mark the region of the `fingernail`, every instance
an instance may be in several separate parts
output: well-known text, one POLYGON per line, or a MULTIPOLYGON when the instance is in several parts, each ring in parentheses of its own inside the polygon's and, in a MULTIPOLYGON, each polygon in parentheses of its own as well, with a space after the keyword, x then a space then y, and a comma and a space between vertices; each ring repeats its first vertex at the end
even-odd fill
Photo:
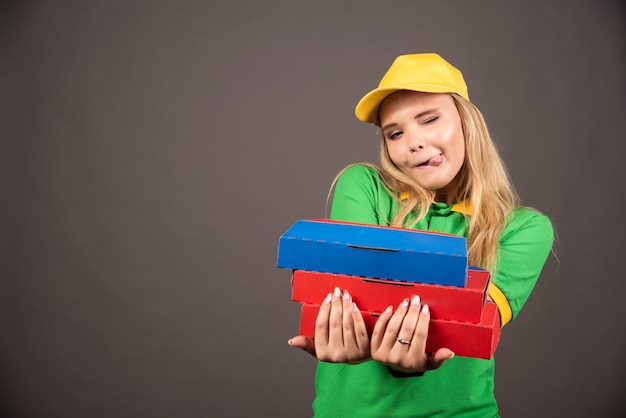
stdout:
POLYGON ((338 298, 342 297, 341 296, 341 292, 339 288, 337 286, 334 290, 334 296, 338 298))
POLYGON ((356 304, 357 303, 352 302, 352 311, 354 312, 358 312, 359 310, 356 304))
POLYGON ((394 306, 390 305, 385 309, 384 313, 391 313, 393 309, 393 307, 394 306))
POLYGON ((414 296, 413 297, 411 302, 412 304, 412 306, 418 306, 420 303, 420 297, 416 295, 414 296))
POLYGON ((329 292, 325 299, 325 303, 330 303, 332 299, 332 294, 330 293, 329 292))
POLYGON ((402 302, 401 307, 402 308, 407 308, 409 304, 409 299, 406 299, 402 302))
POLYGON ((350 301, 350 295, 348 291, 346 290, 344 290, 343 293, 343 300, 346 301, 350 301))
POLYGON ((429 309, 428 305, 424 305, 422 308, 421 313, 423 314, 427 314, 429 313, 429 309))

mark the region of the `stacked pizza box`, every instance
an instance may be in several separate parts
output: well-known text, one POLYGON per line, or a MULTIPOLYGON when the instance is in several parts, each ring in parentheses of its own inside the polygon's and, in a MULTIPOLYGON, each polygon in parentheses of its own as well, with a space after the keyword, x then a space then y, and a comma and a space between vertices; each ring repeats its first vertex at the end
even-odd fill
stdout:
POLYGON ((277 267, 292 270, 292 301, 301 303, 300 334, 314 338, 315 322, 320 304, 335 287, 349 292, 353 300, 361 311, 370 335, 378 316, 390 305, 396 307, 403 299, 418 295, 422 303, 429 306, 431 314, 426 350, 430 352, 446 346, 460 356, 488 359, 494 354, 500 335, 500 321, 497 306, 486 296, 490 275, 488 271, 468 266, 466 238, 447 234, 399 228, 318 219, 298 220, 279 238, 277 267))

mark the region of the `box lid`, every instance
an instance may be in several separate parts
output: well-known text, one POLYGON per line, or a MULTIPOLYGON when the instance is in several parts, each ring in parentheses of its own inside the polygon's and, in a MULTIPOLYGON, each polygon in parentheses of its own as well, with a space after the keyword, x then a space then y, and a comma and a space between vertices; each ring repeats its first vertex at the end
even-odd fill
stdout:
POLYGON ((278 250, 277 267, 284 268, 353 275, 374 278, 456 286, 465 286, 467 275, 467 250, 465 238, 448 234, 382 226, 317 219, 296 221, 280 238, 278 250))

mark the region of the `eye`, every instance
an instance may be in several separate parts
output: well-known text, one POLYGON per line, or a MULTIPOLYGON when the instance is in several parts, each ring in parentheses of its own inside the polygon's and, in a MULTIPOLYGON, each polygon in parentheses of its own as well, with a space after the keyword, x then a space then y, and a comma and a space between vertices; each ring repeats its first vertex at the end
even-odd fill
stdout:
POLYGON ((400 137, 403 133, 403 131, 393 131, 390 133, 386 134, 386 138, 390 140, 394 140, 400 137))
POLYGON ((439 116, 436 116, 428 118, 422 123, 426 124, 429 124, 434 122, 439 119, 439 116))

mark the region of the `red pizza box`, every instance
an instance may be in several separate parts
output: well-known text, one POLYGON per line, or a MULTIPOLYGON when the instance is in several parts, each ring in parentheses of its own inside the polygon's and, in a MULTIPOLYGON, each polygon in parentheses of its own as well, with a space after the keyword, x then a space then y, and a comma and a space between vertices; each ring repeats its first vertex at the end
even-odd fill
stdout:
MULTIPOLYGON (((426 351, 433 352, 440 348, 449 348, 458 356, 488 359, 492 357, 496 349, 500 335, 500 318, 496 305, 488 299, 485 303, 481 321, 477 324, 446 320, 431 319, 426 347, 426 351)), ((314 336, 316 318, 319 310, 319 305, 307 304, 302 304, 300 327, 300 335, 311 337, 314 336)), ((371 335, 375 324, 380 314, 372 312, 361 311, 369 334, 371 335)))
POLYGON ((466 287, 449 286, 366 278, 355 276, 299 270, 294 270, 292 277, 292 301, 310 304, 320 304, 327 294, 337 287, 343 290, 348 290, 353 300, 361 310, 374 312, 382 312, 388 305, 397 306, 403 299, 418 295, 424 304, 428 304, 431 312, 431 318, 453 320, 461 322, 468 322, 479 323, 481 319, 490 273, 485 270, 469 268, 466 287))

